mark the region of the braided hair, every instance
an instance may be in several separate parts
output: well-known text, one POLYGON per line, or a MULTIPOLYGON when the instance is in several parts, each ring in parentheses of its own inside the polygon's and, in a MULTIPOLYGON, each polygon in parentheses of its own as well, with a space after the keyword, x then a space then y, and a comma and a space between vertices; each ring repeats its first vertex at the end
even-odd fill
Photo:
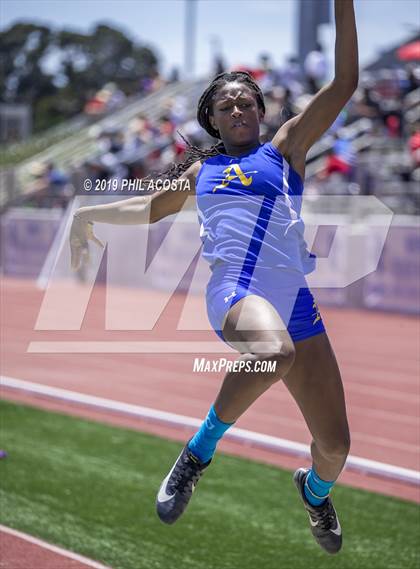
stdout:
MULTIPOLYGON (((254 80, 249 73, 242 71, 235 71, 231 72, 226 72, 216 75, 213 80, 201 96, 198 103, 197 115, 197 119, 201 127, 212 137, 220 140, 220 135, 219 131, 212 127, 209 117, 212 115, 212 105, 213 99, 218 89, 228 83, 236 81, 244 84, 249 87, 254 94, 259 108, 265 113, 265 106, 263 93, 258 85, 254 80)), ((170 179, 176 179, 186 171, 191 165, 199 160, 206 159, 226 151, 222 142, 217 143, 209 148, 203 149, 193 145, 178 131, 178 133, 186 144, 185 157, 184 161, 178 164, 174 164, 161 174, 170 179)))

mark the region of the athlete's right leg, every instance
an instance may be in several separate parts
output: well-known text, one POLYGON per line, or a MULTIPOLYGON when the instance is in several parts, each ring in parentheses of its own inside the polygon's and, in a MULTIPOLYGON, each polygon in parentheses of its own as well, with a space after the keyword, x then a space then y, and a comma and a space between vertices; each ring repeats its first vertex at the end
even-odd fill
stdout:
POLYGON ((157 512, 161 520, 166 523, 174 523, 186 508, 196 485, 204 470, 210 462, 218 442, 224 433, 249 406, 274 383, 287 373, 293 364, 295 353, 293 343, 276 309, 265 299, 256 295, 248 295, 240 300, 229 309, 223 325, 223 335, 226 341, 241 353, 240 360, 250 362, 251 369, 227 373, 215 402, 201 428, 185 447, 167 476, 162 483, 157 498, 157 512), (263 373, 252 370, 257 361, 273 361, 275 370, 263 373))
POLYGON ((251 370, 257 361, 272 361, 274 365, 274 371, 264 372, 245 371, 228 373, 225 377, 215 402, 214 407, 219 419, 226 423, 233 423, 249 408, 251 404, 273 384, 281 379, 292 367, 295 355, 294 345, 285 325, 277 311, 270 302, 260 296, 252 294, 241 299, 228 311, 223 328, 223 335, 226 342, 242 354, 239 359, 251 364, 251 370))

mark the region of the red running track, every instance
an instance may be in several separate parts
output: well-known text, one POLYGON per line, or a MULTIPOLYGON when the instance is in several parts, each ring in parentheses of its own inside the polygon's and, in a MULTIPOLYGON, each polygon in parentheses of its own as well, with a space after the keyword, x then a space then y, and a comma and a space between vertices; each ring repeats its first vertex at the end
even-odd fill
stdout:
MULTIPOLYGON (((180 293, 173 296, 152 332, 124 331, 106 331, 104 324, 104 287, 95 287, 81 331, 35 331, 34 327, 43 295, 31 281, 5 280, 2 289, 2 374, 13 377, 102 397, 200 418, 205 415, 219 388, 221 377, 217 374, 206 373, 198 374, 192 372, 193 358, 204 354, 40 354, 26 353, 29 343, 35 341, 86 341, 90 340, 125 341, 192 340, 217 341, 216 335, 209 331, 194 332, 176 331, 177 317, 184 298, 180 293)), ((349 414, 353 455, 418 470, 420 441, 419 396, 420 363, 418 356, 420 341, 419 320, 413 317, 357 310, 322 308, 322 314, 342 372, 349 414)), ((237 423, 238 427, 304 443, 310 443, 309 433, 297 407, 281 382, 259 399, 237 423)), ((108 421, 184 441, 188 435, 184 430, 157 426, 147 422, 55 403, 3 389, 3 397, 65 412, 108 421)), ((339 479, 342 483, 420 502, 419 487, 345 471, 339 479)), ((248 447, 222 440, 221 450, 282 466, 291 469, 302 464, 302 460, 277 453, 248 447)), ((126 307, 144 292, 121 288, 121 297, 126 307)), ((148 291, 150 298, 160 293, 148 291)))
POLYGON ((0 565, 1 569, 110 569, 102 564, 60 548, 28 535, 0 525, 0 565))

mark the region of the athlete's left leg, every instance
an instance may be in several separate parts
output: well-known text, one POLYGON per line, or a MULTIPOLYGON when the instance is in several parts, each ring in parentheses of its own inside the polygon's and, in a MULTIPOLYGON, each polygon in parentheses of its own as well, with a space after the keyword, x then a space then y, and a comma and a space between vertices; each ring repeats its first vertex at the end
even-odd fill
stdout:
POLYGON ((346 411, 344 392, 339 369, 334 353, 326 333, 322 333, 295 343, 295 349, 296 353, 294 363, 283 379, 285 384, 301 410, 313 438, 311 452, 315 469, 320 478, 326 481, 336 480, 342 470, 350 448, 350 437, 346 411))
POLYGON ((299 469, 294 473, 294 480, 309 516, 312 534, 320 546, 329 553, 336 553, 342 548, 342 532, 338 517, 328 493, 342 470, 349 451, 350 443, 349 429, 346 414, 344 392, 336 359, 326 333, 325 332, 295 343, 296 357, 293 365, 284 378, 284 382, 300 408, 313 438, 311 449, 313 462, 311 470, 299 469))

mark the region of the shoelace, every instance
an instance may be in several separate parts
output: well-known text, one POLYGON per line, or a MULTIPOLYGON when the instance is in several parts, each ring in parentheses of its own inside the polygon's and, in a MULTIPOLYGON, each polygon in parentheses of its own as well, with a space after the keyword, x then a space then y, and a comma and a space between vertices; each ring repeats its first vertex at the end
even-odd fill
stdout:
POLYGON ((199 465, 190 460, 188 457, 184 457, 182 463, 177 465, 173 473, 173 480, 171 480, 171 485, 178 491, 182 494, 185 494, 187 490, 190 491, 192 490, 192 485, 196 483, 200 477, 201 471, 199 465))
POLYGON ((328 500, 323 508, 318 511, 311 511, 311 517, 315 518, 316 521, 319 521, 319 527, 325 530, 331 529, 336 518, 331 502, 328 500))

